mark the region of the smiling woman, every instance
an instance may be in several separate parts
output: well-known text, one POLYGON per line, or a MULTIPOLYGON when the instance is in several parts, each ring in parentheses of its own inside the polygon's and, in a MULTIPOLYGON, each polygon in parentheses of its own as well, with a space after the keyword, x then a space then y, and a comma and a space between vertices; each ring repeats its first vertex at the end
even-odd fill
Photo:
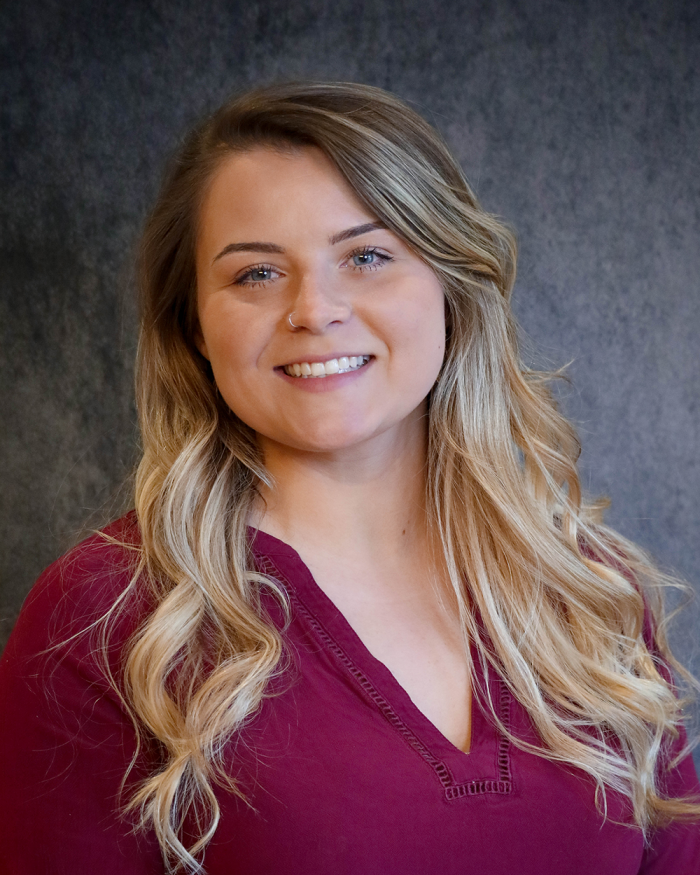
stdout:
POLYGON ((533 875, 692 875, 700 862, 699 787, 688 749, 677 685, 684 674, 667 649, 658 592, 665 580, 642 551, 602 524, 600 507, 582 499, 576 467, 579 443, 546 388, 550 375, 528 370, 519 359, 510 296, 515 274, 515 246, 510 232, 482 209, 436 131, 392 95, 365 85, 301 83, 259 89, 229 102, 191 134, 171 168, 144 234, 141 256, 142 321, 137 384, 144 452, 136 482, 135 509, 49 568, 31 594, 0 665, 3 854, 7 872, 161 873, 175 869, 224 873, 479 873, 533 875))
POLYGON ((427 409, 426 398, 443 365, 445 338, 444 293, 436 274, 398 236, 377 222, 319 148, 286 149, 256 148, 229 158, 214 176, 202 206, 197 253, 198 307, 197 348, 211 364, 214 380, 228 407, 257 433, 268 471, 278 480, 277 467, 291 450, 328 451, 359 446, 380 435, 387 448, 397 442, 398 432, 408 428, 419 433, 404 438, 410 445, 425 428, 411 412, 427 409))

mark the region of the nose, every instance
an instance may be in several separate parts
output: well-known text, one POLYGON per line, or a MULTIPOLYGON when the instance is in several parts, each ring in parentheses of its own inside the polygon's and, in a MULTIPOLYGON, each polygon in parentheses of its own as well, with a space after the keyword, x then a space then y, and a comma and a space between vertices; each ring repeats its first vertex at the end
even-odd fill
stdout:
POLYGON ((295 331, 303 329, 315 334, 321 334, 334 324, 342 324, 350 318, 352 310, 347 296, 340 287, 340 283, 322 272, 313 272, 309 271, 300 276, 293 288, 287 320, 287 327, 295 331))

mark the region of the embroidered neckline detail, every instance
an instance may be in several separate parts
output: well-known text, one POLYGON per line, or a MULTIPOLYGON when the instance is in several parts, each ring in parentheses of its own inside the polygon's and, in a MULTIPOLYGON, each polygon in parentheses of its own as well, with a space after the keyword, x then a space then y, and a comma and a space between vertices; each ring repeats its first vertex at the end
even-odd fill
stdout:
MULTIPOLYGON (((398 714, 383 694, 378 690, 370 679, 329 633, 312 610, 308 608, 286 576, 270 556, 257 554, 258 564, 261 571, 275 578, 281 578, 288 584, 288 593, 294 606, 328 649, 350 674, 388 722, 411 748, 431 767, 439 780, 448 801, 485 794, 509 794, 512 790, 512 780, 510 764, 510 741, 501 731, 497 733, 496 776, 491 778, 484 777, 456 783, 451 771, 445 762, 435 756, 398 714)), ((498 702, 499 718, 505 728, 510 729, 510 694, 504 682, 499 678, 495 680, 499 689, 498 702)))

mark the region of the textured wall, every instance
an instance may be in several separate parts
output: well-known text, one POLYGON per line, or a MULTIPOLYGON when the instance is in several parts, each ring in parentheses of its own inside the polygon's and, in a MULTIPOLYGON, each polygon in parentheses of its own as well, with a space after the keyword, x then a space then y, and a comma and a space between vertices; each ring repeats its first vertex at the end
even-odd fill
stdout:
MULTIPOLYGON (((522 257, 515 305, 527 333, 546 360, 558 366, 570 360, 574 387, 564 404, 582 431, 584 481, 591 492, 607 492, 614 501, 609 520, 695 584, 700 583, 698 425, 700 302, 700 161, 700 6, 695 2, 596 2, 391 0, 318 2, 223 0, 98 3, 81 0, 6 0, 0 11, 2 178, 0 276, 2 491, 0 502, 1 616, 5 634, 38 571, 72 543, 86 522, 101 522, 119 506, 117 491, 137 457, 131 382, 135 340, 130 265, 138 229, 156 188, 163 159, 192 120, 241 86, 282 77, 347 78, 387 87, 415 104, 450 140, 486 207, 509 219, 518 232, 522 257)), ((700 671, 697 612, 687 614, 677 633, 679 652, 700 671)))

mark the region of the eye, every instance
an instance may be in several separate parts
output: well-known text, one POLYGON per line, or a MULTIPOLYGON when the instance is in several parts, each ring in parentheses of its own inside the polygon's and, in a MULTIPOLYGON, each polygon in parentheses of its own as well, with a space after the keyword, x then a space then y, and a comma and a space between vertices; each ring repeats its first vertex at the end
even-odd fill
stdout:
POLYGON ((393 258, 373 247, 364 247, 351 253, 348 257, 347 263, 353 268, 361 271, 374 270, 380 269, 384 264, 393 260, 393 258))
POLYGON ((242 285, 251 287, 255 287, 263 285, 279 276, 279 272, 270 265, 261 264, 249 268, 235 278, 234 285, 242 285))

